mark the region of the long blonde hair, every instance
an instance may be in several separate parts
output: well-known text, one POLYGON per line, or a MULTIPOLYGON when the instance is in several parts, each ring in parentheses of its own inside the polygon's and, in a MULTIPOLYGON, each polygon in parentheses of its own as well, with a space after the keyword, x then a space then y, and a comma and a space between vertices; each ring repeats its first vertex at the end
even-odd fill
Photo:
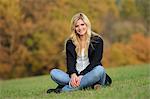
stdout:
POLYGON ((69 38, 70 39, 71 39, 73 43, 76 47, 75 50, 77 54, 77 55, 81 55, 81 50, 79 37, 77 33, 75 31, 75 26, 77 22, 79 19, 83 20, 83 21, 86 25, 87 26, 86 41, 85 51, 85 55, 88 55, 88 50, 90 42, 91 35, 99 35, 97 34, 93 32, 92 32, 91 28, 91 24, 87 16, 83 13, 78 13, 74 15, 71 20, 71 27, 70 25, 71 29, 71 34, 69 38))

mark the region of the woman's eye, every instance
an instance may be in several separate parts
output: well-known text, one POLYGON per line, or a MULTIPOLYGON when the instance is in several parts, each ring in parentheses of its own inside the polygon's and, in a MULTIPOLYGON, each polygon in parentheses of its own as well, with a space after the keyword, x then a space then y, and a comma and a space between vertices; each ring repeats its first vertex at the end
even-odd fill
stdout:
POLYGON ((74 26, 77 27, 78 27, 78 25, 74 26))
POLYGON ((83 26, 84 26, 84 24, 80 24, 83 26))

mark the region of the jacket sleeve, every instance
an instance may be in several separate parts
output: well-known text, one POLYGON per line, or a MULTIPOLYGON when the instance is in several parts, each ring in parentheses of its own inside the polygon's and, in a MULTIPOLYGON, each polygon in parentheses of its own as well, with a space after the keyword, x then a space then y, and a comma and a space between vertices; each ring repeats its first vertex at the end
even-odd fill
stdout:
POLYGON ((75 47, 71 41, 67 41, 66 46, 66 57, 67 69, 67 73, 70 75, 74 73, 77 73, 75 66, 76 62, 75 53, 75 47))
POLYGON ((100 65, 101 65, 101 61, 103 54, 103 40, 100 38, 98 38, 96 43, 94 43, 94 50, 92 54, 89 58, 91 58, 90 64, 82 71, 81 71, 80 75, 83 75, 92 70, 95 66, 100 65))

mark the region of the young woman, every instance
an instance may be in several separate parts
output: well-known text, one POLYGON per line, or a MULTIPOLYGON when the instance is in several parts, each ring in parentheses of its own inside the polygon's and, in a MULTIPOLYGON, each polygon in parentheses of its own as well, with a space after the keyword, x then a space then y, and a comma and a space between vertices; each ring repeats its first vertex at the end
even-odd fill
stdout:
POLYGON ((98 84, 101 85, 109 85, 111 84, 111 80, 110 77, 106 74, 105 70, 102 65, 101 62, 103 54, 103 42, 102 38, 91 30, 91 24, 89 20, 85 14, 81 13, 76 13, 78 14, 74 15, 71 21, 71 31, 72 33, 68 40, 66 42, 66 53, 67 69, 67 73, 62 71, 58 69, 52 69, 50 73, 52 80, 58 84, 58 87, 55 89, 51 89, 47 90, 47 93, 54 92, 64 92, 69 91, 78 90, 93 86, 98 84))

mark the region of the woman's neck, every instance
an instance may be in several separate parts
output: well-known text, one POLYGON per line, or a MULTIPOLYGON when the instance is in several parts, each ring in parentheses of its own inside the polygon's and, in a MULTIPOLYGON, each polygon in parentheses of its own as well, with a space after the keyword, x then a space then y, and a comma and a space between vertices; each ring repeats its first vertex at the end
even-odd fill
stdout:
POLYGON ((85 36, 80 36, 79 39, 80 39, 80 43, 81 49, 84 49, 86 45, 86 36, 84 35, 85 36))
POLYGON ((82 42, 86 41, 86 35, 81 35, 83 36, 79 36, 80 41, 82 42))

